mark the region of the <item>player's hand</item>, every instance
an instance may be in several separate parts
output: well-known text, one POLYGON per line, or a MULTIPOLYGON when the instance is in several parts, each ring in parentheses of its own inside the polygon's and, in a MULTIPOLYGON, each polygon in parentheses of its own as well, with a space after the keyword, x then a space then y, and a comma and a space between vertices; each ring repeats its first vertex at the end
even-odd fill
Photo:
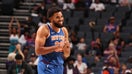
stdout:
POLYGON ((70 43, 68 41, 64 43, 63 50, 70 49, 70 43))
POLYGON ((58 45, 58 47, 56 44, 56 49, 53 51, 58 52, 62 52, 62 47, 58 45))
POLYGON ((55 46, 56 45, 55 53, 56 52, 62 52, 63 50, 63 49, 65 42, 63 41, 59 42, 56 42, 55 46))
POLYGON ((63 48, 64 56, 65 57, 69 57, 71 49, 70 51, 70 43, 69 42, 65 42, 65 44, 63 48))

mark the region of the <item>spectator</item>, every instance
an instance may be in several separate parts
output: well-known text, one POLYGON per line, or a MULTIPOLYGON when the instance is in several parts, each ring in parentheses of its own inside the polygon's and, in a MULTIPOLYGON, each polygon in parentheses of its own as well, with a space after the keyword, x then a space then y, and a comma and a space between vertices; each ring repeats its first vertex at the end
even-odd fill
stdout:
POLYGON ((31 17, 33 16, 29 16, 26 18, 26 22, 23 24, 28 25, 28 27, 29 29, 30 27, 29 26, 32 26, 36 27, 36 25, 33 18, 31 17))
POLYGON ((111 69, 109 70, 113 70, 111 71, 115 73, 113 74, 118 74, 120 66, 119 59, 117 55, 117 51, 116 51, 114 43, 110 43, 109 46, 109 48, 104 51, 104 54, 106 58, 105 59, 105 63, 109 65, 107 66, 111 69))
POLYGON ((117 51, 116 51, 114 43, 110 42, 108 48, 107 47, 104 51, 104 57, 107 57, 105 59, 108 63, 108 59, 111 57, 115 57, 117 55, 117 51))
POLYGON ((29 16, 28 18, 27 16, 24 22, 22 22, 21 29, 21 34, 23 34, 27 31, 30 31, 30 26, 33 26, 34 24, 34 22, 33 22, 31 17, 29 16))
POLYGON ((119 0, 120 7, 121 6, 127 6, 132 5, 132 1, 130 0, 119 0))
POLYGON ((120 37, 120 33, 119 32, 115 32, 114 36, 113 41, 116 47, 118 57, 119 56, 121 56, 121 53, 123 49, 125 46, 125 41, 120 37))
POLYGON ((46 18, 47 12, 46 6, 45 2, 42 2, 41 4, 35 7, 34 7, 33 11, 37 11, 37 14, 42 17, 43 16, 45 16, 46 18))
POLYGON ((90 9, 90 10, 99 11, 104 11, 105 9, 105 5, 102 3, 100 3, 100 0, 95 0, 95 2, 91 4, 90 9))
POLYGON ((102 70, 101 74, 110 74, 109 70, 107 66, 103 66, 103 70, 102 70))
POLYGON ((6 69, 8 70, 10 66, 14 63, 15 59, 16 53, 12 52, 13 53, 9 53, 7 58, 6 65, 6 69))
POLYGON ((71 0, 65 0, 65 1, 63 5, 63 10, 71 10, 75 9, 75 7, 71 0))
POLYGON ((91 42, 91 46, 92 48, 90 49, 95 50, 97 56, 99 57, 103 55, 102 51, 103 53, 103 45, 100 38, 98 38, 100 37, 96 38, 96 40, 91 42))
POLYGON ((132 0, 128 0, 130 7, 132 4, 132 0))
POLYGON ((118 44, 121 44, 121 47, 124 48, 126 44, 124 43, 126 43, 120 36, 120 32, 115 32, 114 37, 115 38, 116 38, 120 41, 118 42, 122 42, 118 44))
POLYGON ((29 16, 27 17, 25 22, 23 22, 21 31, 23 32, 21 34, 27 33, 28 31, 29 35, 31 32, 31 34, 35 32, 36 32, 37 28, 38 30, 38 25, 39 19, 31 16, 29 16))
POLYGON ((57 4, 62 8, 65 1, 66 0, 57 0, 57 4))
POLYGON ((16 54, 20 54, 22 56, 23 60, 25 59, 24 55, 21 49, 21 44, 18 43, 16 46, 15 54, 16 52, 16 54))
POLYGON ((72 3, 76 4, 78 1, 79 0, 72 0, 72 3))
POLYGON ((45 3, 43 1, 41 4, 34 7, 31 14, 32 22, 36 25, 32 27, 36 30, 38 29, 38 24, 40 21, 40 19, 47 16, 47 8, 45 3))
POLYGON ((36 33, 34 33, 36 32, 32 33, 30 37, 32 37, 27 40, 27 44, 30 48, 35 46, 35 41, 36 33))
POLYGON ((70 55, 74 55, 76 50, 76 46, 72 45, 74 44, 72 43, 70 37, 69 39, 71 52, 70 55))
POLYGON ((25 34, 22 34, 19 39, 19 42, 22 46, 22 50, 25 45, 26 45, 27 41, 24 35, 25 34))
POLYGON ((40 19, 40 23, 39 21, 38 26, 40 26, 46 24, 48 21, 46 17, 44 16, 40 19))
POLYGON ((90 51, 88 55, 86 56, 86 60, 88 61, 86 61, 88 68, 88 69, 92 69, 92 67, 95 67, 97 62, 99 61, 99 57, 97 57, 94 53, 90 51))
POLYGON ((25 62, 29 62, 29 59, 31 54, 29 54, 29 50, 28 46, 24 46, 23 50, 24 58, 25 56, 24 60, 25 62))
POLYGON ((79 41, 76 35, 78 34, 74 31, 72 31, 70 35, 71 41, 73 45, 76 45, 78 42, 79 41))
POLYGON ((125 74, 131 74, 132 73, 131 70, 127 69, 125 72, 125 74))
POLYGON ((37 58, 35 54, 36 53, 32 53, 30 56, 30 59, 28 63, 31 65, 35 65, 34 62, 35 62, 37 58))
POLYGON ((109 20, 108 24, 105 25, 103 31, 103 32, 107 33, 106 32, 116 33, 114 32, 119 32, 120 30, 119 24, 118 26, 115 21, 115 17, 111 16, 109 20))
POLYGON ((20 24, 17 18, 11 17, 11 20, 9 24, 9 34, 10 38, 9 36, 10 44, 9 49, 9 53, 14 52, 15 48, 15 46, 18 42, 20 35, 20 24), (17 28, 12 26, 15 18, 17 26, 17 28))
POLYGON ((125 74, 125 73, 127 69, 127 65, 126 64, 122 64, 120 71, 120 74, 125 74))
POLYGON ((34 53, 35 53, 35 41, 36 33, 32 33, 31 36, 31 38, 27 41, 27 45, 29 48, 29 54, 34 53))
MULTIPOLYGON (((26 43, 22 48, 23 51, 25 51, 25 48, 28 49, 28 55, 32 55, 29 53, 33 53, 34 51, 35 40, 36 34, 35 32, 31 34, 27 31, 28 32, 23 33, 25 34, 23 35, 26 41, 26 43)), ((25 60, 27 58, 26 56, 25 60)))
POLYGON ((26 40, 26 44, 31 38, 29 31, 25 31, 24 36, 26 40))
POLYGON ((129 37, 128 41, 127 42, 127 46, 132 46, 132 33, 129 37))
POLYGON ((32 68, 26 63, 24 62, 22 56, 19 54, 18 53, 15 57, 15 63, 14 63, 9 67, 8 74, 33 74, 32 68))
POLYGON ((34 70, 34 74, 37 74, 37 64, 36 66, 35 62, 37 58, 38 57, 34 54, 36 53, 33 53, 30 55, 30 59, 28 63, 32 68, 34 70))
POLYGON ((69 57, 66 61, 66 63, 64 69, 64 74, 80 74, 78 69, 77 66, 74 65, 75 59, 73 57, 69 57))
POLYGON ((23 35, 24 34, 26 30, 24 29, 28 26, 26 25, 25 27, 25 23, 24 25, 22 21, 21 30, 20 29, 21 33, 20 35, 23 35))
POLYGON ((85 52, 87 47, 87 43, 86 45, 85 40, 83 36, 82 39, 81 37, 79 43, 76 44, 78 45, 76 45, 78 49, 78 50, 82 50, 80 51, 85 52))
POLYGON ((92 2, 92 0, 84 0, 84 2, 86 6, 86 8, 89 8, 91 6, 92 2))
POLYGON ((110 0, 110 4, 114 4, 114 5, 118 4, 118 1, 120 0, 110 0))
MULTIPOLYGON (((15 45, 15 48, 13 52, 11 52, 8 54, 9 62, 12 62, 14 58, 14 57, 16 54, 20 54, 21 55, 23 60, 25 59, 25 57, 21 49, 21 45, 19 43, 15 45)), ((7 62, 8 64, 8 61, 7 62)))
POLYGON ((132 63, 132 56, 129 56, 127 60, 128 63, 132 63))
POLYGON ((84 63, 82 59, 83 57, 83 55, 79 53, 77 55, 77 59, 74 64, 76 67, 77 65, 78 71, 79 69, 80 74, 87 74, 87 68, 88 68, 86 63, 84 63))

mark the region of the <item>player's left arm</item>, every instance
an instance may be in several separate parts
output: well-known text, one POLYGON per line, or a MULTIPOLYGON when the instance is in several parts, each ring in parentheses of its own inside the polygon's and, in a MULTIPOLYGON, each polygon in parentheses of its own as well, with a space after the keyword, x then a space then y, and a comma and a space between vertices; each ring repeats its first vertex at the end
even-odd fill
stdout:
POLYGON ((65 42, 64 40, 65 44, 63 48, 63 52, 64 54, 63 53, 64 58, 68 58, 70 55, 71 50, 70 49, 69 36, 68 32, 66 28, 67 27, 64 27, 62 28, 65 35, 65 42))

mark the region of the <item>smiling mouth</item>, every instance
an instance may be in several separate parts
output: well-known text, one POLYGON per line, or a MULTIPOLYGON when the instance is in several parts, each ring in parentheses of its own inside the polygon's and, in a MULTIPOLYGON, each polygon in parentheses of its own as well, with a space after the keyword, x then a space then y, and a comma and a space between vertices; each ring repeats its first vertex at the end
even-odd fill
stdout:
POLYGON ((64 21, 60 21, 58 22, 62 24, 63 22, 64 21))

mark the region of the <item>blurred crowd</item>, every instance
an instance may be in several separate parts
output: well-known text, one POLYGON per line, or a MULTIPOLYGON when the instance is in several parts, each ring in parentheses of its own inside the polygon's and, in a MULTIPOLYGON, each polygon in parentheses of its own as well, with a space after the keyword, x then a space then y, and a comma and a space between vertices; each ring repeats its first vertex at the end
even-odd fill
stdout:
MULTIPOLYGON (((31 11, 31 16, 29 16, 25 19, 26 20, 21 22, 17 17, 12 16, 9 25, 9 38, 10 42, 8 59, 6 63, 6 67, 8 71, 8 74, 19 74, 17 73, 24 74, 37 74, 37 63, 38 59, 36 54, 35 56, 35 38, 37 29, 42 25, 46 25, 47 22, 49 22, 46 16, 47 16, 47 5, 53 6, 57 5, 61 7, 64 11, 72 11, 76 10, 91 11, 99 12, 102 11, 102 12, 106 10, 105 4, 106 5, 107 4, 119 6, 127 6, 131 8, 132 1, 130 0, 44 0, 43 2, 38 5, 34 6, 30 11, 31 11), (14 27, 13 23, 17 23, 14 27)), ((132 74, 132 67, 128 67, 125 63, 120 63, 119 58, 122 57, 122 51, 123 53, 125 47, 131 47, 132 45, 132 33, 130 36, 128 40, 127 41, 121 38, 120 35, 121 31, 121 27, 120 24, 115 24, 116 20, 115 16, 110 16, 108 20, 109 22, 103 27, 102 31, 105 35, 105 33, 112 34, 113 36, 112 38, 108 40, 107 44, 105 44, 105 47, 101 37, 99 36, 95 38, 94 37, 93 33, 92 36, 93 39, 88 43, 86 42, 86 38, 83 36, 78 38, 77 35, 78 30, 76 29, 80 26, 75 27, 77 28, 73 30, 68 26, 66 25, 68 29, 69 33, 69 38, 71 46, 71 55, 66 61, 65 59, 64 68, 64 74, 96 74, 92 69, 97 66, 98 63, 102 62, 103 64, 102 66, 99 74, 132 74)), ((25 0, 19 1, 21 0, 14 0, 17 2, 17 6, 13 8, 19 9, 19 5, 18 3, 22 2, 26 2, 30 1, 35 3, 35 0, 25 0)), ((91 30, 90 32, 94 33, 94 27, 96 23, 95 22, 91 22, 91 23, 92 24, 86 23, 90 25, 91 30)), ((132 58, 128 61, 132 63, 132 58)), ((130 8, 130 13, 131 11, 131 9, 130 8)), ((75 22, 77 21, 72 21, 75 22)))

